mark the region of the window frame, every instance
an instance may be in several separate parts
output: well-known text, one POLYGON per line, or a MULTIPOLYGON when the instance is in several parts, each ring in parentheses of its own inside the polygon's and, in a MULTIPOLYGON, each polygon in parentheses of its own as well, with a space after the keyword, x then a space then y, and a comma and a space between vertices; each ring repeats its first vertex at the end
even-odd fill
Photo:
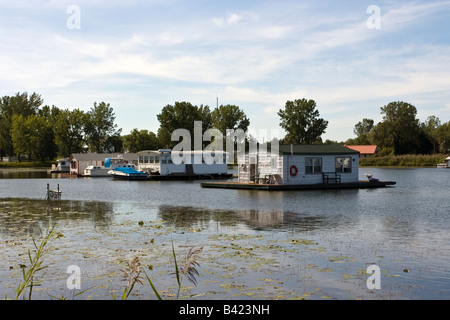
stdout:
POLYGON ((352 157, 336 157, 335 160, 335 172, 338 173, 352 173, 352 157), (338 166, 338 161, 342 162, 341 163, 340 166, 338 166), (348 165, 346 165, 346 161, 348 158, 348 165))
POLYGON ((322 174, 323 172, 323 161, 322 157, 306 157, 305 160, 305 174, 311 175, 318 174, 322 174), (320 160, 320 165, 318 165, 317 166, 316 161, 320 160), (311 165, 308 165, 308 161, 311 161, 311 165))

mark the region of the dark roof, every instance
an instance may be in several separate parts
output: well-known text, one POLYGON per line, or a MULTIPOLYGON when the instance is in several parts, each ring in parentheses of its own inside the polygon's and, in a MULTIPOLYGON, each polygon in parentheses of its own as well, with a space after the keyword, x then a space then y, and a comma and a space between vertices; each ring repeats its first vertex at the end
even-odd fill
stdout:
POLYGON ((316 144, 318 145, 293 145, 291 150, 291 145, 279 145, 280 154, 284 154, 286 155, 291 154, 292 151, 294 155, 334 155, 359 154, 359 152, 343 146, 336 144, 328 144, 330 145, 320 144, 322 145, 316 144))
POLYGON ((116 158, 121 157, 126 161, 137 161, 138 159, 137 155, 134 153, 80 153, 74 153, 76 154, 72 154, 72 159, 79 161, 102 161, 106 159, 104 158, 116 158))

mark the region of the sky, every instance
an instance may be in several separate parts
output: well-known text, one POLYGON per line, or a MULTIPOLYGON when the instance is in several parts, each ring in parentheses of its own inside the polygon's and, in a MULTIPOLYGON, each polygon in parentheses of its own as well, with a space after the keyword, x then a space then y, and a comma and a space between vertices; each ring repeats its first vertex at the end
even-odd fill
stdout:
POLYGON ((450 1, 393 1, 389 0, 351 1, 222 0, 130 0, 26 0, 20 1, 0 0, 0 96, 14 95, 18 92, 39 93, 47 105, 54 105, 60 108, 89 110, 95 102, 108 102, 114 110, 118 125, 126 135, 134 128, 157 132, 159 125, 157 116, 164 106, 180 101, 188 101, 195 105, 207 105, 213 110, 218 105, 238 105, 250 119, 252 131, 269 135, 277 129, 280 137, 284 135, 277 112, 285 106, 286 101, 305 98, 315 100, 321 117, 330 122, 322 138, 341 142, 354 137, 353 126, 365 117, 381 122, 380 108, 392 101, 404 101, 416 106, 421 121, 432 115, 439 117, 442 123, 450 120, 450 1))

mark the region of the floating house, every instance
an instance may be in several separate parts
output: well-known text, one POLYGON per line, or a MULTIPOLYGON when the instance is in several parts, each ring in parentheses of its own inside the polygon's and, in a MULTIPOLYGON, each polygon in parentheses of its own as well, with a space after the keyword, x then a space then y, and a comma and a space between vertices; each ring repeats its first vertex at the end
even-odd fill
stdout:
POLYGON ((105 168, 105 159, 115 159, 120 158, 124 163, 128 164, 137 164, 138 158, 136 154, 132 153, 115 153, 111 154, 105 153, 77 153, 72 155, 70 159, 70 174, 80 176, 84 175, 86 169, 90 166, 100 168, 105 168))
POLYGON ((229 176, 227 171, 226 152, 222 151, 181 151, 177 157, 183 157, 183 161, 176 161, 171 149, 161 149, 152 151, 150 150, 142 151, 137 153, 138 159, 138 170, 149 173, 149 178, 154 177, 213 177, 225 177, 229 176))
POLYGON ((360 158, 365 158, 370 157, 374 155, 378 152, 378 148, 377 145, 345 145, 345 147, 346 147, 359 152, 360 154, 360 158))
POLYGON ((279 155, 274 155, 267 152, 250 153, 245 156, 244 162, 239 164, 238 169, 238 181, 241 183, 255 183, 289 185, 302 185, 358 182, 359 176, 359 152, 340 145, 279 145, 279 155))
POLYGON ((238 181, 226 182, 202 182, 201 187, 208 188, 241 189, 256 190, 279 191, 299 190, 380 188, 395 185, 394 181, 380 181, 376 179, 371 179, 364 181, 359 181, 359 152, 340 145, 280 145, 276 154, 265 151, 251 152, 239 159, 238 172, 238 181))

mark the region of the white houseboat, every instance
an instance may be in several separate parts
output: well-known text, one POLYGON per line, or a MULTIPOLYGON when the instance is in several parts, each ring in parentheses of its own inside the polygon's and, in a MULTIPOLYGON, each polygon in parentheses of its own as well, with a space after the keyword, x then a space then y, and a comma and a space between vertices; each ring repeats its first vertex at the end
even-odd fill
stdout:
POLYGON ((133 153, 125 153, 121 154, 117 153, 111 154, 89 153, 84 154, 80 153, 78 154, 72 154, 71 159, 70 170, 70 174, 80 176, 108 176, 107 172, 112 169, 111 167, 107 168, 105 166, 105 159, 112 159, 110 164, 118 167, 120 163, 123 166, 131 165, 132 164, 137 165, 137 155, 133 153))
POLYGON ((198 177, 230 177, 227 171, 226 152, 222 151, 181 151, 179 155, 172 154, 172 150, 168 149, 161 149, 153 151, 149 150, 143 151, 137 153, 138 159, 138 170, 149 173, 149 178, 164 177, 189 177, 193 178, 198 177), (182 161, 178 160, 179 157, 183 157, 182 161))
POLYGON ((340 145, 280 145, 277 151, 272 153, 265 151, 251 152, 238 159, 238 181, 232 182, 202 182, 201 187, 207 188, 240 189, 274 191, 309 190, 325 189, 380 188, 395 185, 395 181, 378 181, 378 179, 372 179, 364 181, 359 181, 359 152, 340 145))
POLYGON ((241 183, 254 183, 267 184, 290 185, 334 184, 358 182, 359 178, 359 152, 340 145, 279 145, 279 154, 273 155, 268 151, 247 154, 238 167, 238 181, 241 183))

